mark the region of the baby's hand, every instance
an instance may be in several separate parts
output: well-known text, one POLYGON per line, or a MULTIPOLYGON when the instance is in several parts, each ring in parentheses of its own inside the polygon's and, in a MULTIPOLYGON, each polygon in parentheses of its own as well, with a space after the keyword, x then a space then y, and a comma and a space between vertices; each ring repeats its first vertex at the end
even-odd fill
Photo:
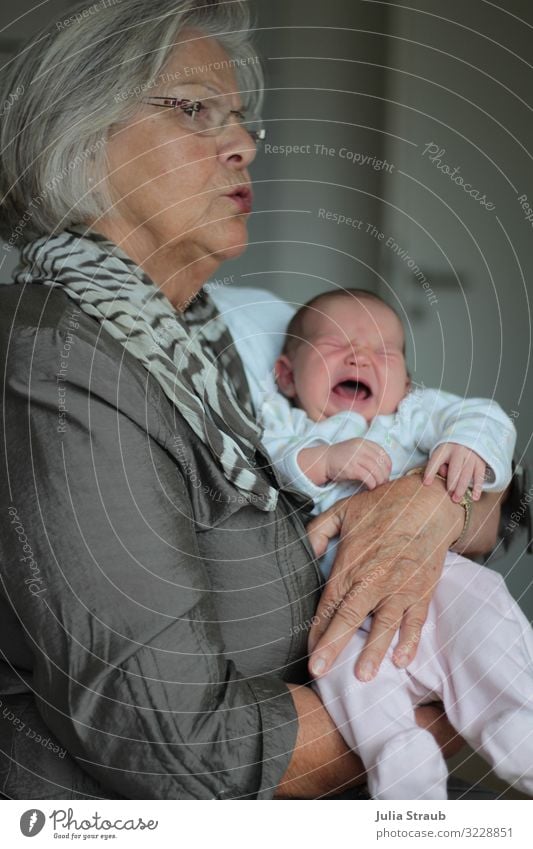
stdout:
POLYGON ((376 443, 370 440, 358 438, 354 438, 330 446, 327 450, 326 467, 328 480, 333 481, 346 480, 362 482, 371 490, 388 480, 392 469, 392 462, 387 452, 376 443))
POLYGON ((459 502, 467 489, 472 483, 473 487, 473 499, 477 501, 481 497, 482 487, 485 478, 486 462, 475 452, 457 443, 450 442, 439 445, 433 453, 427 465, 424 476, 423 483, 428 485, 432 483, 437 473, 447 478, 447 489, 451 496, 453 501, 459 502))

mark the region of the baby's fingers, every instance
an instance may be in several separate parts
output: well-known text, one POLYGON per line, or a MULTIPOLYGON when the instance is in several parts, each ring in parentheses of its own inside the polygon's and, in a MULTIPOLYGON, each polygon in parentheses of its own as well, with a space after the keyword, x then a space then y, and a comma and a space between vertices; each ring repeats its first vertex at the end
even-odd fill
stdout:
POLYGON ((381 483, 378 479, 377 472, 373 469, 367 468, 361 466, 357 478, 370 490, 374 489, 381 483))
POLYGON ((472 480, 474 468, 474 460, 469 460, 464 463, 458 458, 456 462, 451 462, 448 474, 448 490, 450 493, 453 501, 457 502, 461 500, 472 480))
POLYGON ((365 484, 368 489, 374 489, 379 485, 385 482, 388 478, 388 474, 382 465, 372 456, 367 456, 358 461, 354 468, 352 477, 357 480, 361 480, 365 484))
POLYGON ((384 471, 387 479, 392 471, 392 461, 388 452, 379 445, 371 440, 367 440, 367 444, 373 459, 384 471))
POLYGON ((384 483, 389 479, 390 473, 390 468, 388 463, 384 463, 381 454, 379 456, 368 461, 366 464, 369 470, 375 479, 378 485, 384 483))
POLYGON ((442 465, 446 463, 450 454, 449 446, 445 445, 440 445, 433 453, 426 467, 423 479, 423 483, 427 485, 432 484, 442 465))
POLYGON ((480 459, 475 462, 473 478, 473 499, 477 501, 480 499, 482 493, 482 489, 485 479, 486 463, 480 459))

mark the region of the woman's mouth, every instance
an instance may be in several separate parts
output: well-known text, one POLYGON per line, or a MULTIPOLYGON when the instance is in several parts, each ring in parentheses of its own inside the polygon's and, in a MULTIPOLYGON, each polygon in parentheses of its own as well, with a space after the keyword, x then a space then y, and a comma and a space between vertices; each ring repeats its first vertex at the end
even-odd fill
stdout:
POLYGON ((251 190, 247 186, 236 187, 236 189, 226 196, 235 202, 241 213, 246 214, 250 213, 252 211, 253 203, 253 195, 251 190))

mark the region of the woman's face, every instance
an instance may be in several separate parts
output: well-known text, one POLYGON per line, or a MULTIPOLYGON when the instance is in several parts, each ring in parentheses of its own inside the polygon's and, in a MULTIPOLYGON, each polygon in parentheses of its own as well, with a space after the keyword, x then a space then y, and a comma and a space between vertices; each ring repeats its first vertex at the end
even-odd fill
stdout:
MULTIPOLYGON (((257 154, 255 145, 247 131, 232 118, 218 136, 203 136, 184 129, 179 122, 176 109, 143 104, 139 115, 128 124, 115 127, 108 143, 108 155, 111 189, 118 200, 110 217, 114 237, 119 236, 137 261, 144 258, 143 264, 150 274, 150 264, 157 266, 157 259, 149 260, 159 251, 183 268, 196 264, 204 265, 204 278, 223 261, 241 254, 247 244, 247 221, 251 207, 251 198, 245 194, 250 188, 249 166, 257 154), (245 187, 244 197, 229 197, 239 187, 245 187)), ((184 92, 199 99, 220 93, 227 109, 244 110, 235 74, 229 62, 230 57, 217 41, 191 29, 181 32, 180 40, 164 70, 166 81, 146 90, 144 97, 175 97, 184 92)))

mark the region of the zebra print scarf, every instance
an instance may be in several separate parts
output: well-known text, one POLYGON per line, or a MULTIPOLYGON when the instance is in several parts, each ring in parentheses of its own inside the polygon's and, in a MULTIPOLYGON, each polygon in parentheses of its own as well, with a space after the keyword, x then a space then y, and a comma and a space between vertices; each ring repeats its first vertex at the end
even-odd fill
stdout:
POLYGON ((113 242, 81 225, 75 225, 54 236, 42 237, 27 244, 22 251, 20 264, 14 274, 17 283, 40 283, 52 287, 63 287, 67 295, 79 304, 82 310, 99 321, 104 329, 142 363, 186 420, 194 432, 209 449, 226 477, 246 499, 265 511, 275 510, 279 493, 254 468, 255 452, 260 443, 261 431, 251 417, 251 408, 246 409, 239 401, 229 379, 231 363, 237 356, 229 334, 213 303, 205 293, 201 293, 184 313, 178 313, 156 284, 113 242))

